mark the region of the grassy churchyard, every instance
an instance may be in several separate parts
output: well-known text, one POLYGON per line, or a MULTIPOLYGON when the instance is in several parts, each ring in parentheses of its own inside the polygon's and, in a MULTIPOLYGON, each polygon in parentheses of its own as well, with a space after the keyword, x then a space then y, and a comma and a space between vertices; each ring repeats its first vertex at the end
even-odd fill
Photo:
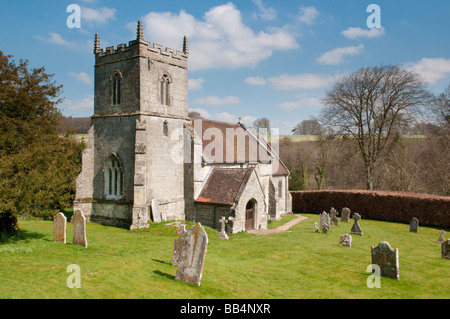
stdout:
MULTIPOLYGON (((0 298, 154 298, 163 299, 184 298, 188 299, 225 298, 233 299, 264 298, 270 299, 325 298, 450 298, 450 260, 441 258, 438 228, 420 227, 418 233, 409 233, 409 225, 405 224, 365 220, 360 221, 364 236, 353 235, 352 248, 338 246, 340 234, 350 233, 352 223, 341 223, 326 234, 313 232, 314 222, 319 222, 319 215, 303 214, 309 218, 292 227, 288 232, 261 236, 245 233, 232 235, 228 241, 217 239, 218 232, 205 226, 209 239, 201 287, 175 281, 176 267, 171 265, 174 240, 177 236, 176 227, 165 224, 151 224, 149 229, 135 231, 87 223, 88 248, 72 245, 72 224, 67 223, 67 245, 53 242, 53 223, 49 221, 20 221, 20 234, 16 240, 0 245, 0 298), (377 246, 380 241, 386 241, 399 250, 400 281, 381 277, 381 288, 368 288, 367 281, 370 274, 365 271, 371 263, 371 246, 377 246), (66 270, 72 264, 79 265, 81 273, 80 280, 81 288, 68 289, 67 280, 71 273, 66 270)), ((270 228, 279 226, 294 217, 286 216, 283 221, 270 224, 270 228)), ((447 238, 450 230, 445 229, 447 238)))

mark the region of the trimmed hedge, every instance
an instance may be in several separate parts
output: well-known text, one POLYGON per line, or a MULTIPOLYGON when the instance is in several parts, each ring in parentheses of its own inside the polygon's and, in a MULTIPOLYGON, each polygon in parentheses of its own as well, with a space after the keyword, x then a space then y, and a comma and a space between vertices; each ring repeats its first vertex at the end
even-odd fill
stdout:
POLYGON ((294 191, 290 192, 292 196, 292 208, 294 212, 315 213, 329 212, 332 206, 340 213, 344 207, 350 208, 351 214, 355 213, 359 213, 363 219, 367 219, 405 223, 409 223, 412 217, 416 217, 419 221, 420 225, 427 226, 450 227, 450 197, 446 197, 402 192, 372 191, 352 190, 344 190, 340 191, 294 191))

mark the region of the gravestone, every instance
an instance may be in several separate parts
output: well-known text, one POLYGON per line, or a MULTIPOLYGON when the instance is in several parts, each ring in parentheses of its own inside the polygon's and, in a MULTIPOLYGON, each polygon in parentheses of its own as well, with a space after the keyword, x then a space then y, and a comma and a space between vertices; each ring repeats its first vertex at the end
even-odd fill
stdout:
POLYGON ((176 277, 177 280, 193 284, 200 286, 208 242, 208 236, 200 223, 198 223, 180 235, 180 239, 179 246, 180 252, 176 261, 177 268, 176 277))
POLYGON ((444 235, 445 234, 444 230, 440 230, 439 232, 440 236, 441 237, 439 237, 437 242, 441 244, 445 242, 444 235))
POLYGON ((225 224, 229 222, 228 221, 223 215, 222 218, 220 220, 221 226, 221 230, 218 236, 219 240, 220 239, 228 240, 229 239, 225 231, 225 224))
POLYGON ((54 217, 53 228, 53 239, 55 242, 59 242, 65 244, 66 244, 66 231, 67 219, 64 214, 61 212, 54 217))
POLYGON ((360 221, 361 217, 358 213, 356 213, 353 215, 354 223, 351 229, 351 234, 354 234, 363 235, 361 228, 359 224, 359 219, 360 221))
POLYGON ((162 220, 162 218, 159 203, 157 199, 153 199, 151 203, 151 207, 152 211, 153 222, 158 223, 160 223, 162 220))
POLYGON ((324 224, 322 228, 322 232, 326 234, 328 234, 328 232, 330 228, 331 227, 327 225, 329 224, 324 224))
POLYGON ((314 227, 313 231, 315 232, 319 232, 319 230, 317 222, 316 221, 314 227))
POLYGON ((341 214, 341 222, 349 222, 350 216, 350 209, 348 208, 343 208, 341 214))
POLYGON ((352 241, 352 236, 347 234, 343 234, 345 235, 341 235, 339 241, 339 245, 345 247, 351 247, 352 241))
POLYGON ((418 232, 419 224, 419 220, 415 217, 411 219, 410 224, 410 232, 415 232, 417 233, 418 232))
POLYGON ((179 237, 174 240, 174 247, 173 252, 172 265, 176 266, 178 263, 179 258, 181 251, 181 241, 182 233, 183 235, 186 231, 186 224, 181 224, 179 229, 177 230, 177 234, 179 234, 179 237))
POLYGON ((399 266, 398 249, 393 249, 388 242, 382 241, 376 248, 372 246, 371 249, 372 260, 372 264, 378 265, 380 268, 380 276, 395 279, 399 279, 399 266))
POLYGON ((324 229, 323 228, 325 224, 329 227, 330 223, 331 225, 330 217, 325 211, 321 214, 320 215, 320 229, 324 229))
POLYGON ((332 226, 336 226, 340 223, 339 222, 337 218, 337 211, 333 208, 331 208, 330 212, 331 220, 331 224, 332 226))
POLYGON ((450 239, 448 239, 448 240, 441 244, 442 248, 442 258, 446 259, 450 259, 450 239))
POLYGON ((73 226, 73 244, 75 245, 79 245, 83 246, 87 249, 86 227, 86 219, 82 213, 81 211, 77 210, 74 214, 72 218, 73 226))

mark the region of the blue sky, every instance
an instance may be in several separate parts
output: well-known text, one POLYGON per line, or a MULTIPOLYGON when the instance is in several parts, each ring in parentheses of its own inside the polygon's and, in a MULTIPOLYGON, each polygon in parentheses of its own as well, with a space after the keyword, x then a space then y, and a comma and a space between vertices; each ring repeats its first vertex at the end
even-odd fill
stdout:
POLYGON ((279 128, 281 134, 289 134, 295 124, 318 114, 322 107, 320 99, 338 77, 352 72, 362 67, 384 64, 399 64, 422 75, 432 93, 439 94, 450 84, 450 1, 443 0, 423 1, 369 1, 353 0, 331 1, 282 1, 260 0, 232 1, 177 1, 53 0, 28 1, 24 0, 0 0, 0 51, 14 56, 14 60, 27 59, 32 67, 45 66, 47 73, 54 73, 56 82, 63 85, 64 102, 59 106, 65 116, 83 117, 93 115, 93 91, 94 57, 92 52, 95 33, 99 33, 102 48, 128 42, 135 38, 137 21, 143 20, 145 40, 181 51, 183 35, 188 36, 190 47, 189 72, 189 108, 211 119, 234 122, 241 116, 245 124, 251 124, 256 118, 267 117, 274 128, 279 128), (78 4, 81 8, 81 28, 68 28, 66 21, 70 14, 65 10, 69 4, 78 4), (365 12, 369 4, 377 4, 381 10, 381 29, 368 29, 367 20, 371 13, 365 12))

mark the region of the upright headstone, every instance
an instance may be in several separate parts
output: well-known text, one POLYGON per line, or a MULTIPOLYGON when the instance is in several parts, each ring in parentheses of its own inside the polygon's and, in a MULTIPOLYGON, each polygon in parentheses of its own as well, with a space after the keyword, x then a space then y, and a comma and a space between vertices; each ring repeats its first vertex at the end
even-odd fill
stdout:
POLYGON ((354 234, 363 235, 361 228, 359 224, 359 219, 360 221, 361 217, 358 213, 356 213, 353 215, 354 223, 351 229, 351 234, 354 234))
POLYGON ((329 228, 331 223, 330 218, 330 217, 325 211, 321 214, 320 215, 320 229, 324 229, 323 228, 325 224, 326 224, 329 228))
POLYGON ((319 230, 317 222, 316 221, 314 227, 313 231, 315 232, 319 232, 319 230))
POLYGON ((330 211, 331 221, 331 225, 337 226, 339 223, 338 219, 337 218, 337 211, 333 208, 332 207, 330 211))
POLYGON ((328 234, 328 232, 330 228, 330 227, 329 225, 325 223, 322 228, 322 232, 326 234, 328 234))
POLYGON ((67 220, 65 216, 62 212, 60 212, 54 217, 53 228, 53 239, 55 242, 59 242, 65 244, 66 244, 66 230, 67 220))
POLYGON ((198 223, 180 235, 180 253, 176 262, 177 266, 176 279, 188 283, 195 284, 200 286, 204 264, 208 242, 208 236, 200 223, 198 223))
POLYGON ((74 214, 72 218, 73 226, 73 244, 75 245, 79 245, 83 246, 87 249, 88 244, 87 244, 86 229, 86 219, 82 213, 81 211, 77 210, 74 214))
POLYGON ((441 237, 439 237, 437 242, 441 244, 445 242, 444 235, 445 234, 444 230, 440 230, 439 232, 440 236, 441 237))
POLYGON ((151 203, 151 207, 152 211, 153 222, 158 223, 160 223, 162 220, 162 218, 159 203, 157 199, 153 199, 151 203))
POLYGON ((343 208, 341 214, 341 222, 349 222, 350 216, 350 209, 348 208, 343 208))
POLYGON ((345 235, 341 235, 339 241, 339 245, 345 247, 351 247, 352 241, 352 236, 347 234, 343 234, 345 235))
POLYGON ((172 261, 172 265, 176 266, 178 263, 179 257, 181 253, 181 241, 182 233, 183 235, 186 231, 186 224, 181 224, 179 229, 177 230, 177 234, 179 234, 178 238, 175 239, 174 242, 173 256, 172 261))
POLYGON ((448 239, 448 240, 441 244, 442 248, 442 258, 446 259, 450 259, 450 239, 448 239))
POLYGON ((372 264, 377 264, 380 268, 380 276, 385 277, 396 279, 399 279, 399 260, 398 249, 393 249, 388 242, 382 241, 376 248, 372 246, 371 249, 372 260, 372 264))
POLYGON ((223 215, 222 218, 220 220, 221 226, 221 230, 218 236, 219 240, 220 239, 228 240, 229 239, 225 231, 225 224, 229 222, 228 221, 223 215))
POLYGON ((419 224, 419 220, 417 218, 413 217, 410 222, 410 232, 416 232, 416 233, 418 232, 419 224))

